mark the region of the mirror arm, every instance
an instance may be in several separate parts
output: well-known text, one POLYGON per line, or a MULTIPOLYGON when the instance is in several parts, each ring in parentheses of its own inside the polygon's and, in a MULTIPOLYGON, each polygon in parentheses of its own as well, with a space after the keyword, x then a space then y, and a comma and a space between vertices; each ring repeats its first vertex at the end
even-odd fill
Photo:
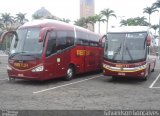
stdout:
POLYGON ((1 43, 3 43, 4 40, 6 35, 9 33, 13 33, 16 37, 16 38, 18 42, 18 36, 16 32, 17 31, 7 31, 9 32, 5 32, 1 35, 0 42, 1 43))

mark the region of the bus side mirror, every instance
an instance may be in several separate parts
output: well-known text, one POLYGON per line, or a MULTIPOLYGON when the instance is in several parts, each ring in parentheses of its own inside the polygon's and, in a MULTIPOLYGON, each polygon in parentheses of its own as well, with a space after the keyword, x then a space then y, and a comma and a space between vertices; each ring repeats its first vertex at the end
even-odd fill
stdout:
POLYGON ((100 38, 99 43, 99 45, 103 47, 104 47, 104 43, 107 38, 107 37, 108 36, 104 35, 100 38))
POLYGON ((47 34, 47 32, 55 30, 53 29, 55 28, 47 27, 46 28, 42 28, 40 31, 39 36, 39 40, 37 41, 42 42, 44 40, 47 34))
POLYGON ((15 35, 16 37, 16 41, 18 41, 18 35, 16 31, 8 31, 3 33, 2 34, 0 39, 0 43, 3 43, 4 40, 7 39, 7 36, 11 36, 15 35))
POLYGON ((147 46, 150 46, 151 44, 151 36, 148 35, 147 38, 146 42, 147 46))

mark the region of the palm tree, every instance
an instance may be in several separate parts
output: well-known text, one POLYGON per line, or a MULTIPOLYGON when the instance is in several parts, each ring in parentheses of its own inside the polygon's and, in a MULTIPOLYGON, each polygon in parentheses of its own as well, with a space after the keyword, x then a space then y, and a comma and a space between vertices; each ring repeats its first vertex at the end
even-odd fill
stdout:
POLYGON ((137 25, 142 26, 149 26, 150 24, 144 20, 147 20, 144 16, 142 17, 137 17, 133 19, 136 20, 137 25))
POLYGON ((128 26, 129 22, 128 20, 124 20, 124 19, 120 21, 120 26, 128 26))
POLYGON ((76 21, 75 20, 75 25, 80 26, 86 28, 88 27, 88 23, 89 23, 88 19, 87 19, 83 17, 81 18, 76 21))
POLYGON ((1 15, 1 19, 4 24, 5 29, 8 30, 12 27, 12 24, 14 20, 13 21, 13 16, 10 15, 10 13, 2 13, 1 15), (9 25, 10 25, 10 26, 9 27, 9 25))
MULTIPOLYGON (((160 9, 160 0, 157 0, 154 4, 153 2, 153 6, 154 6, 159 9, 160 9)), ((160 17, 159 19, 159 36, 160 34, 160 17)))
POLYGON ((100 23, 103 22, 103 23, 106 22, 106 19, 101 18, 103 17, 101 14, 97 15, 96 13, 95 18, 98 23, 98 31, 100 34, 100 23))
POLYGON ((144 17, 145 16, 141 17, 130 18, 126 20, 121 20, 120 24, 122 25, 120 26, 147 26, 150 24, 144 20, 146 20, 146 18, 144 17))
POLYGON ((60 19, 60 21, 68 23, 70 22, 70 19, 68 19, 62 18, 64 19, 60 19))
POLYGON ((91 24, 93 28, 92 27, 93 30, 91 31, 94 31, 94 25, 97 21, 96 17, 94 16, 90 16, 86 18, 86 22, 87 24, 91 24))
POLYGON ((106 18, 106 23, 107 21, 106 28, 106 32, 108 32, 108 25, 109 19, 111 16, 116 17, 115 13, 112 9, 111 11, 108 7, 108 9, 105 9, 101 11, 102 16, 105 16, 106 18))
POLYGON ((0 20, 0 29, 4 29, 4 25, 1 19, 0 20))
POLYGON ((32 17, 34 19, 41 19, 43 17, 38 15, 33 14, 32 17))
POLYGON ((155 34, 156 36, 156 32, 159 27, 158 23, 157 25, 152 25, 151 28, 155 30, 155 34))
POLYGON ((17 14, 16 15, 16 21, 17 21, 21 24, 23 24, 29 20, 25 18, 26 13, 19 13, 17 14))
POLYGON ((147 7, 143 9, 143 13, 147 13, 149 16, 149 25, 150 23, 150 18, 151 14, 157 11, 158 11, 154 5, 150 6, 152 7, 147 7))

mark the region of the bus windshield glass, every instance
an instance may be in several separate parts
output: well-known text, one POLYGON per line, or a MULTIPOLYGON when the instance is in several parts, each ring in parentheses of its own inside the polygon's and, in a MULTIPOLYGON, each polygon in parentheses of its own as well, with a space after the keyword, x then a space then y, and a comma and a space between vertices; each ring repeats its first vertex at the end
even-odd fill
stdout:
POLYGON ((40 28, 24 28, 26 29, 21 29, 17 30, 18 38, 17 40, 15 36, 13 39, 11 45, 10 51, 11 55, 17 53, 22 53, 27 54, 40 56, 42 54, 43 46, 43 42, 39 42, 38 40, 39 38, 40 28))
POLYGON ((145 32, 132 32, 128 33, 109 33, 107 37, 107 42, 105 44, 105 50, 104 57, 110 60, 120 62, 134 62, 138 60, 142 60, 146 58, 147 49, 146 45, 146 41, 147 33, 145 32))

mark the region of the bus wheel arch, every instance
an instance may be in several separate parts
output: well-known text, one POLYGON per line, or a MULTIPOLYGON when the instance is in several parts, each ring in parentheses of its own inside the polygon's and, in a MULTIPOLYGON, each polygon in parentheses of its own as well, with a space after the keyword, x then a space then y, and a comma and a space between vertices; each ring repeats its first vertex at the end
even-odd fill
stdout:
POLYGON ((73 79, 76 73, 76 69, 74 64, 69 64, 69 65, 66 72, 65 80, 67 80, 68 81, 73 79))
POLYGON ((147 71, 148 74, 144 77, 142 79, 143 81, 147 81, 149 77, 150 71, 150 66, 149 64, 147 71))
POLYGON ((154 66, 152 70, 150 71, 153 72, 154 72, 155 68, 155 64, 154 62, 154 66))

